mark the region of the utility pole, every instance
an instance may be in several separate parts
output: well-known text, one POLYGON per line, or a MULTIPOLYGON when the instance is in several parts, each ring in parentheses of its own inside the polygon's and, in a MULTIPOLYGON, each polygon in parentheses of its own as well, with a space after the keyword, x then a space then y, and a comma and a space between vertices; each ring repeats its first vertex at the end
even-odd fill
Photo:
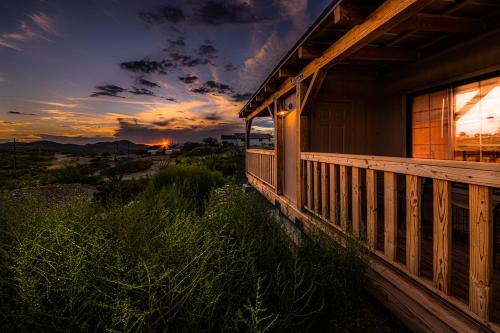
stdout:
POLYGON ((13 155, 14 165, 14 169, 16 169, 16 140, 14 137, 13 142, 13 155))

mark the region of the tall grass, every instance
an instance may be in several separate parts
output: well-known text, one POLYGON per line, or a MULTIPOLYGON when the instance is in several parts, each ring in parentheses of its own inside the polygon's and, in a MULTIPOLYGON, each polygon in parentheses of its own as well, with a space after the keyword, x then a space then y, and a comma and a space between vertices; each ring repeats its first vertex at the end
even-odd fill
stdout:
POLYGON ((15 206, 0 204, 0 330, 17 332, 48 331, 89 331, 134 332, 166 331, 179 332, 285 332, 344 330, 359 327, 366 267, 358 258, 356 249, 342 250, 334 246, 320 249, 310 242, 298 250, 291 244, 271 216, 268 203, 255 193, 243 193, 236 188, 213 189, 221 185, 218 174, 199 167, 176 167, 167 169, 153 179, 149 187, 131 202, 105 209, 84 198, 78 198, 69 204, 48 207, 39 197, 15 206))

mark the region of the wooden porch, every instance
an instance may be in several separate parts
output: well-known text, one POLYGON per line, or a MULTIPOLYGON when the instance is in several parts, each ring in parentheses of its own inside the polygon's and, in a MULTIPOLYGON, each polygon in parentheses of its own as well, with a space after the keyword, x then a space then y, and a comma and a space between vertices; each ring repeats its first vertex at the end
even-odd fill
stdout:
MULTIPOLYGON (((494 234, 494 225, 499 223, 499 204, 497 191, 500 187, 500 170, 496 164, 371 156, 302 152, 301 157, 302 170, 301 185, 302 200, 298 208, 276 190, 276 164, 274 151, 252 149, 247 151, 247 171, 250 183, 273 202, 278 202, 283 213, 293 220, 300 220, 308 233, 322 232, 345 244, 347 238, 358 242, 368 250, 376 272, 381 269, 381 276, 387 278, 386 273, 396 274, 391 283, 401 292, 409 292, 411 297, 416 297, 412 288, 405 290, 404 284, 408 283, 432 301, 438 317, 425 324, 431 331, 443 325, 452 325, 443 330, 472 331, 490 330, 500 333, 500 288, 500 271, 494 268, 494 260, 497 253, 495 242, 499 240, 494 234), (456 187, 467 190, 470 235, 468 242, 457 240, 457 214, 454 207, 464 201, 456 193, 456 187), (453 322, 459 326, 453 328, 453 322)), ((402 309, 399 304, 395 312, 403 316, 420 316, 423 312, 407 313, 411 307, 402 309)), ((385 287, 378 285, 379 292, 390 298, 385 287)))
POLYGON ((247 149, 247 177, 249 182, 293 221, 302 225, 308 234, 324 233, 343 245, 352 240, 366 248, 371 269, 370 290, 414 330, 424 332, 500 332, 500 132, 497 128, 500 124, 500 2, 487 0, 375 0, 336 0, 305 34, 271 74, 239 113, 246 121, 248 135, 256 118, 267 116, 273 120, 276 145, 273 150, 247 149))

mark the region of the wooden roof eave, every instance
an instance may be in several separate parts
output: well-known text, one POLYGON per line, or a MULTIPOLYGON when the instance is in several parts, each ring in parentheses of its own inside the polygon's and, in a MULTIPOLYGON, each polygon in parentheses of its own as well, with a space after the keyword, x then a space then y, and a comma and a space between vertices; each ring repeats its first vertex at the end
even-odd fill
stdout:
MULTIPOLYGON (((318 71, 323 69, 327 69, 334 65, 339 63, 368 44, 372 40, 381 34, 388 31, 409 18, 431 3, 433 0, 387 0, 377 8, 361 23, 353 27, 348 31, 317 58, 308 63, 296 76, 304 80, 318 71)), ((283 95, 295 87, 296 83, 294 79, 284 81, 279 87, 276 93, 272 96, 268 98, 253 111, 251 113, 245 112, 248 104, 252 103, 254 98, 276 73, 287 61, 283 61, 279 65, 262 85, 249 102, 244 106, 240 112, 240 117, 251 117, 257 115, 274 101, 275 98, 283 95)), ((308 37, 305 38, 294 48, 292 53, 296 51, 308 37)), ((330 9, 333 11, 340 3, 340 1, 330 9)), ((323 19, 330 16, 326 15, 323 19)))
MULTIPOLYGON (((282 69, 289 61, 293 57, 316 30, 323 23, 328 19, 333 17, 335 9, 340 3, 350 1, 348 0, 335 0, 322 14, 304 34, 294 46, 274 69, 266 79, 239 112, 240 117, 248 117, 248 111, 245 115, 245 111, 259 93, 266 90, 266 86, 271 85, 269 86, 276 87, 271 82, 273 78, 278 77, 280 69, 282 69)), ((267 105, 258 109, 263 109, 269 105, 268 103, 267 105)), ((254 115, 255 111, 254 111, 249 112, 254 115)))

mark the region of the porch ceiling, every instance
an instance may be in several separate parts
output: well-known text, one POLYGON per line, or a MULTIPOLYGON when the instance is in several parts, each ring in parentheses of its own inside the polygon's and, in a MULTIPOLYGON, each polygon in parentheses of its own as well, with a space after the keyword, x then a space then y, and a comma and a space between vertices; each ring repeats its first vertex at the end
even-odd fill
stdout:
MULTIPOLYGON (((500 0, 446 0, 418 1, 426 4, 424 8, 414 13, 409 17, 400 21, 390 29, 383 29, 372 38, 357 47, 355 52, 351 52, 339 62, 335 62, 325 65, 325 69, 334 65, 347 65, 351 68, 367 69, 380 76, 409 63, 415 62, 445 50, 500 27, 500 0)), ((379 0, 334 0, 321 16, 300 39, 263 83, 239 113, 240 117, 246 117, 260 113, 261 109, 269 104, 274 94, 299 79, 301 74, 328 51, 331 46, 343 36, 364 22, 385 1, 379 0)))

